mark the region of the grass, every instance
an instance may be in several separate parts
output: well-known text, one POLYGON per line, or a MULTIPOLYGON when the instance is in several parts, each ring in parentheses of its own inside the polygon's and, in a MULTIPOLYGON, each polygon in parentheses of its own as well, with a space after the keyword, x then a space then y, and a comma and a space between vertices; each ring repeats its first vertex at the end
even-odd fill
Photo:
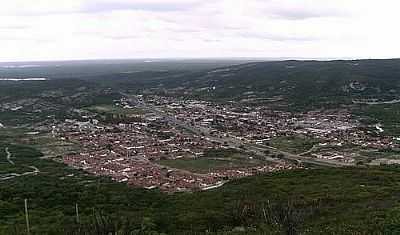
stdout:
POLYGON ((43 153, 48 157, 54 157, 64 155, 71 152, 75 152, 79 151, 79 147, 77 144, 60 140, 52 137, 50 134, 45 134, 41 133, 34 135, 26 134, 32 131, 32 130, 25 128, 4 128, 0 130, 0 141, 5 140, 9 143, 15 144, 18 143, 28 145, 35 148, 39 150, 43 153))
MULTIPOLYGON (((12 165, 7 162, 4 162, 4 160, 1 160, 0 163, 0 175, 4 175, 12 173, 21 174, 25 172, 33 171, 32 170, 32 169, 26 166, 18 166, 12 165)), ((1 156, 0 157, 5 159, 5 157, 1 156)))
POLYGON ((32 169, 28 167, 33 164, 32 157, 42 155, 34 149, 29 148, 31 147, 21 146, 22 145, 17 146, 13 144, 8 144, 0 143, 0 175, 12 173, 16 173, 18 174, 32 171, 32 169), (15 164, 15 166, 7 161, 5 149, 8 147, 11 154, 12 154, 11 159, 15 164))
POLYGON ((289 137, 281 137, 275 138, 270 141, 271 146, 281 150, 296 154, 299 154, 307 151, 311 149, 315 144, 319 143, 317 140, 306 137, 298 136, 291 136, 289 137))
MULTIPOLYGON (((113 182, 106 178, 98 178, 70 168, 62 164, 48 160, 38 159, 43 154, 28 146, 10 144, 3 139, 0 143, 0 150, 8 146, 15 157, 16 167, 33 164, 42 172, 35 176, 20 177, 4 182, 0 182, 0 234, 14 234, 15 229, 24 232, 23 202, 25 198, 29 199, 30 218, 32 234, 62 234, 75 225, 75 203, 79 204, 81 224, 89 223, 95 212, 107 216, 117 226, 122 221, 129 221, 129 229, 134 230, 143 227, 143 221, 147 221, 155 231, 171 234, 206 234, 206 230, 223 234, 237 234, 229 232, 238 227, 253 231, 246 234, 271 234, 269 228, 260 212, 268 202, 287 205, 290 200, 296 214, 302 211, 309 211, 312 206, 318 204, 317 210, 306 216, 302 216, 297 228, 302 234, 395 234, 399 231, 400 211, 399 191, 400 167, 385 167, 297 170, 273 173, 235 180, 218 189, 202 192, 167 195, 159 192, 130 188, 127 185, 113 182)), ((238 153, 232 150, 210 151, 209 156, 229 159, 238 153)), ((4 158, 4 153, 0 152, 0 156, 4 158)), ((1 164, 2 169, 8 166, 1 164)))
POLYGON ((148 191, 130 188, 123 184, 115 183, 103 178, 96 178, 54 162, 36 159, 41 154, 33 149, 22 146, 11 146, 11 151, 16 154, 19 164, 34 164, 43 172, 38 175, 20 178, 0 183, 0 217, 0 234, 8 234, 16 228, 23 232, 24 226, 23 203, 24 197, 29 199, 30 218, 32 234, 63 234, 66 229, 74 225, 74 209, 75 203, 79 204, 82 223, 88 223, 94 211, 100 212, 114 221, 129 221, 132 230, 142 227, 144 220, 150 221, 154 230, 171 234, 205 234, 206 230, 215 231, 230 231, 237 227, 252 227, 253 232, 247 234, 265 234, 263 217, 257 216, 258 212, 267 201, 278 203, 290 200, 294 203, 295 211, 304 210, 318 202, 318 210, 313 214, 302 218, 302 223, 298 225, 298 230, 306 234, 371 234, 377 231, 393 231, 400 216, 398 196, 400 176, 400 168, 392 167, 332 169, 299 170, 267 174, 233 181, 218 189, 199 193, 167 195, 154 191, 148 191), (243 205, 247 214, 241 215, 243 205))
POLYGON ((363 150, 359 151, 359 153, 364 156, 368 157, 371 159, 387 158, 392 159, 399 159, 400 157, 400 153, 399 151, 387 150, 378 150, 374 151, 370 150, 363 150))
POLYGON ((158 163, 165 166, 170 166, 168 167, 186 170, 197 173, 206 173, 211 171, 220 170, 228 168, 239 167, 244 165, 243 163, 235 162, 236 161, 222 160, 217 160, 206 158, 205 158, 199 157, 201 158, 193 159, 187 159, 165 160, 161 160, 156 163, 158 163))
POLYGON ((186 158, 171 160, 161 160, 156 163, 167 166, 174 168, 186 170, 197 173, 207 173, 211 171, 236 168, 255 165, 261 163, 257 160, 250 160, 247 155, 232 149, 216 149, 212 150, 209 150, 205 152, 204 156, 194 159, 190 158, 186 158))
POLYGON ((137 115, 142 114, 145 112, 141 109, 137 108, 128 108, 130 109, 122 108, 122 107, 111 104, 109 105, 101 105, 91 106, 86 108, 87 110, 95 112, 101 114, 106 114, 125 115, 137 115))
POLYGON ((0 141, 5 139, 9 142, 15 142, 25 136, 25 133, 29 132, 31 130, 24 128, 0 128, 0 141))
POLYGON ((78 143, 74 143, 69 141, 65 141, 55 138, 54 138, 49 134, 39 134, 37 135, 30 136, 26 136, 23 140, 23 142, 41 151, 45 156, 46 157, 57 157, 66 155, 70 153, 75 153, 80 151, 80 148, 78 143))
POLYGON ((400 114, 400 104, 392 104, 388 105, 367 105, 361 106, 356 110, 354 112, 355 115, 359 117, 367 124, 372 124, 381 123, 384 130, 383 135, 392 136, 400 136, 400 122, 398 118, 400 114))

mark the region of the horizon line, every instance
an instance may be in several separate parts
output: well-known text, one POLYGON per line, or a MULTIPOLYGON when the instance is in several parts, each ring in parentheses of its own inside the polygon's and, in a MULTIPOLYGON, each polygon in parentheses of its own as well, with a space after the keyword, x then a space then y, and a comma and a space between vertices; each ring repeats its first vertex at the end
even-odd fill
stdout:
POLYGON ((290 60, 309 61, 324 61, 347 60, 381 60, 400 59, 400 57, 375 57, 377 58, 369 57, 143 57, 137 58, 99 58, 65 59, 53 59, 31 60, 0 61, 1 64, 10 63, 34 63, 57 62, 79 62, 102 61, 126 61, 143 60, 143 62, 152 62, 180 60, 228 60, 261 61, 286 61, 290 60))

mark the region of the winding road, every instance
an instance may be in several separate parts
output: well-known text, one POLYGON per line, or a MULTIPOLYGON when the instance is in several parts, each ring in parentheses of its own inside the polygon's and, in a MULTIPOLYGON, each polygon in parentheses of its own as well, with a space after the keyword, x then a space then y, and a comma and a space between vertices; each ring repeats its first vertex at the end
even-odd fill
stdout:
POLYGON ((6 157, 8 162, 12 165, 16 165, 15 164, 11 159, 12 154, 9 152, 9 148, 7 147, 6 146, 5 151, 7 155, 6 157))
MULTIPOLYGON (((0 182, 3 181, 12 179, 18 177, 31 175, 35 175, 39 173, 40 173, 40 171, 37 167, 33 166, 26 166, 31 169, 33 170, 22 173, 14 173, 0 174, 0 182)), ((10 165, 16 165, 14 161, 12 161, 12 153, 10 152, 8 147, 6 147, 5 149, 6 155, 7 153, 6 158, 10 165)))

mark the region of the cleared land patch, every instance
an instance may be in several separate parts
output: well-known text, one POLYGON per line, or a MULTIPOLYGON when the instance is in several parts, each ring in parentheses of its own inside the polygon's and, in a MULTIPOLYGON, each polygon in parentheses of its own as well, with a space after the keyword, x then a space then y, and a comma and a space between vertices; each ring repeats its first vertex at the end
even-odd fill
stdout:
POLYGON ((175 159, 161 160, 157 162, 158 164, 170 167, 189 171, 199 173, 206 173, 212 171, 219 170, 236 168, 257 165, 262 164, 262 162, 236 150, 230 149, 220 149, 216 150, 210 150, 205 153, 204 156, 196 158, 187 158, 175 159))

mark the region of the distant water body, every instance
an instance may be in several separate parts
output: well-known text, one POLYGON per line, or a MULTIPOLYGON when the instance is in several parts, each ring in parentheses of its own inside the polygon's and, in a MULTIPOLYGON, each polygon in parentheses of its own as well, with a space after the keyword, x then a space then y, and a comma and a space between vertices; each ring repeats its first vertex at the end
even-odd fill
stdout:
POLYGON ((27 64, 29 65, 9 65, 1 66, 1 68, 10 69, 25 68, 31 68, 42 67, 39 65, 31 65, 27 64))
POLYGON ((0 81, 46 81, 49 79, 45 78, 0 78, 0 81))

